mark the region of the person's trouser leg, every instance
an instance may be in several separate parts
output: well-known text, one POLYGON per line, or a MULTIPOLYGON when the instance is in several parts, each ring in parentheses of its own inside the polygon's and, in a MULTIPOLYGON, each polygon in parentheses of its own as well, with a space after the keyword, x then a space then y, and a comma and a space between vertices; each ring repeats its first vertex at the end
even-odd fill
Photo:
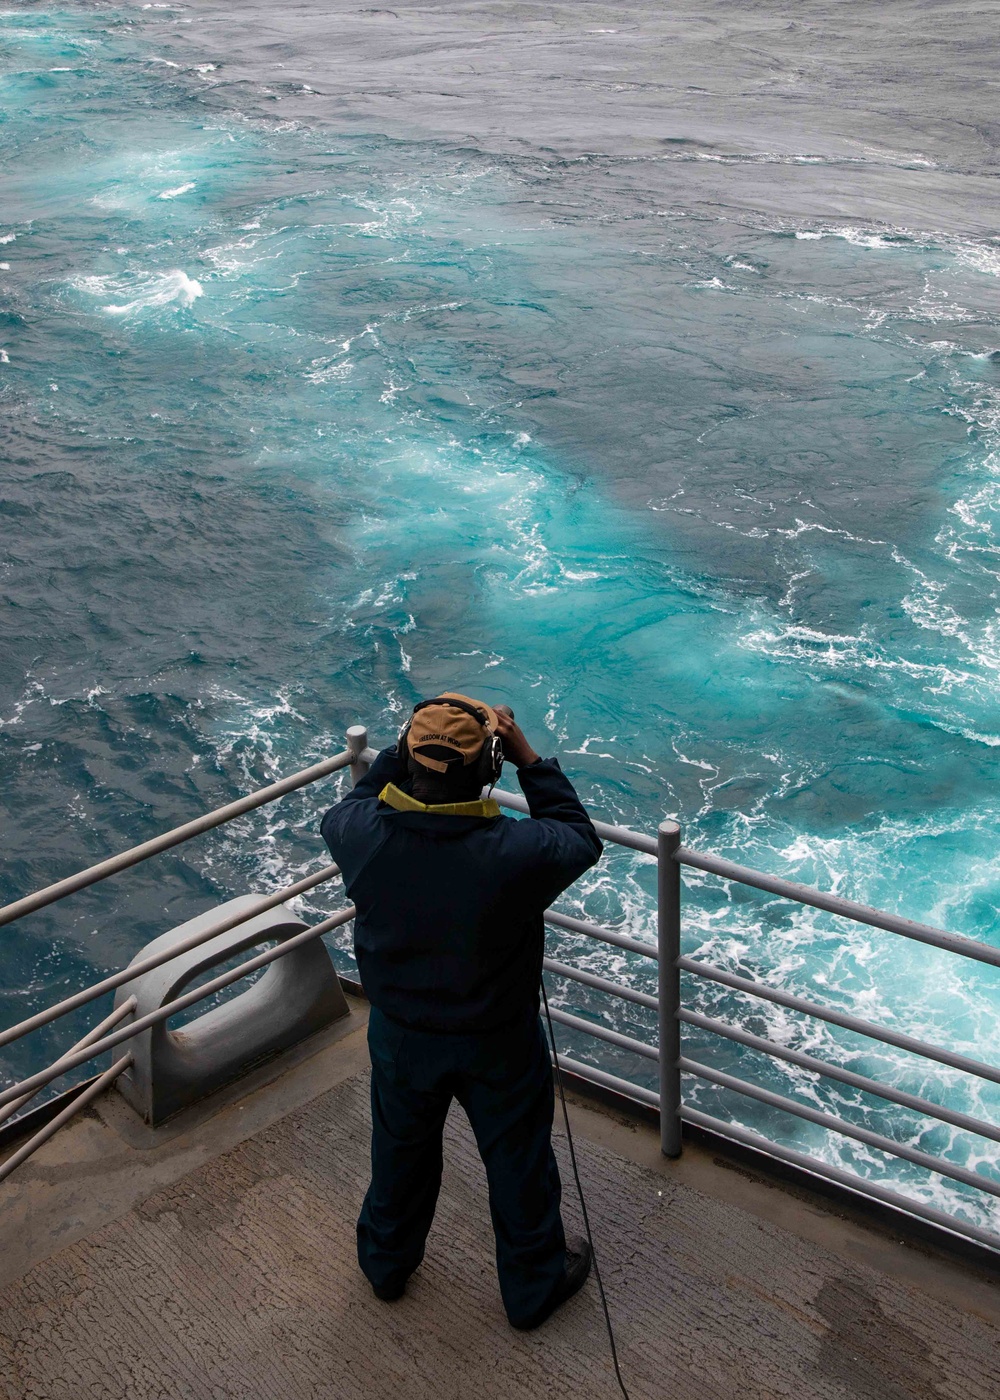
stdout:
POLYGON ((455 1091, 470 1120, 487 1173, 501 1295, 510 1322, 525 1326, 545 1307, 563 1277, 565 1262, 565 1237, 560 1212, 561 1184, 551 1141, 554 1104, 552 1069, 540 1023, 537 1019, 484 1045, 484 1053, 461 1079, 455 1091))
MULTIPOLYGON (((374 1287, 391 1289, 403 1283, 420 1264, 437 1203, 442 1171, 442 1133, 451 1098, 450 1090, 434 1086, 434 1075, 420 1076, 431 1082, 415 1087, 410 1072, 416 1067, 409 1062, 405 1074, 396 1065, 404 1033, 372 1008, 368 1036, 371 1059, 372 1177, 357 1225, 358 1264, 374 1287)), ((414 1051, 408 1046, 408 1062, 414 1051)))

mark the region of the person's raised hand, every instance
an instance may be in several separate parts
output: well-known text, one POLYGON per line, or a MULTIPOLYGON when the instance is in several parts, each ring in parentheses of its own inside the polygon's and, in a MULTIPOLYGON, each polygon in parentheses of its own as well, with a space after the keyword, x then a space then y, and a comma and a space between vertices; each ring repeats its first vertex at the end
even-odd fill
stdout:
POLYGON ((536 762, 540 756, 531 746, 522 731, 513 718, 501 712, 497 712, 497 732, 502 742, 505 759, 520 768, 536 762))

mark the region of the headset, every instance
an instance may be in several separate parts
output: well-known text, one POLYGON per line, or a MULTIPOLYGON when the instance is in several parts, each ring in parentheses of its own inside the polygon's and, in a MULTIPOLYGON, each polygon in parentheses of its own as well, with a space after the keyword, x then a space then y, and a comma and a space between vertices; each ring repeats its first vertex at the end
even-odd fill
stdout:
MULTIPOLYGON (((492 730, 486 710, 456 698, 446 697, 437 697, 420 702, 414 707, 413 715, 424 708, 435 705, 444 705, 463 711, 475 719, 486 730, 486 737, 477 760, 470 768, 476 775, 480 787, 491 787, 499 780, 504 760, 503 745, 499 735, 492 730)), ((412 715, 398 735, 398 749, 401 757, 412 758, 408 743, 409 734, 412 721, 412 715)))

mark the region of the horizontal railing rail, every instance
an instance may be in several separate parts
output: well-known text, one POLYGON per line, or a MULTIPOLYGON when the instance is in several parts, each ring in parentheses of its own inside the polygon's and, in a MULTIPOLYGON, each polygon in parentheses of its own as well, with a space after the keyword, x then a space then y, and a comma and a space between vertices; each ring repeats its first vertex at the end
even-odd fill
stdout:
POLYGON ((729 1074, 682 1056, 679 1063, 681 1071, 728 1089, 880 1150, 993 1195, 1000 1196, 1000 1181, 991 1180, 980 1173, 969 1171, 946 1160, 913 1148, 829 1113, 818 1110, 729 1074))
POLYGON ((718 1020, 682 1008, 678 1015, 682 1022, 779 1059, 815 1074, 820 1075, 916 1112, 1000 1143, 1000 1126, 951 1109, 926 1099, 889 1086, 869 1077, 843 1068, 718 1020))
POLYGON ((830 1023, 986 1080, 1000 1083, 1000 1068, 933 1045, 916 1037, 901 1033, 827 1006, 725 971, 698 960, 683 957, 678 960, 680 969, 706 979, 830 1023))
POLYGON ((651 959, 658 959, 659 953, 657 945, 644 942, 580 919, 549 909, 545 915, 545 921, 552 926, 564 930, 581 934, 651 959))
MULTIPOLYGON (((980 941, 952 934, 940 929, 744 866, 709 853, 699 852, 685 846, 679 846, 674 857, 680 864, 808 906, 909 938, 995 966, 1000 968, 1000 950, 980 941)), ((657 840, 643 833, 595 820, 594 825, 600 838, 656 857, 657 840)), ((502 806, 524 813, 528 813, 528 804, 524 796, 503 790, 494 790, 493 795, 502 806)))
POLYGON ((762 890, 793 902, 812 907, 995 966, 1000 968, 1000 950, 980 941, 951 934, 942 930, 793 882, 745 867, 709 853, 700 853, 681 846, 676 858, 686 866, 717 875, 724 879, 762 890))
POLYGON ((617 1032, 602 1025, 570 1014, 557 1007, 551 1007, 550 1013, 553 1020, 624 1050, 658 1062, 661 1054, 657 1048, 635 1038, 617 1032))
POLYGON ((543 961, 543 967, 555 974, 652 1010, 658 1010, 658 999, 648 994, 604 978, 600 976, 546 957, 543 961))
POLYGON ((358 754, 349 749, 330 758, 192 820, 0 908, 0 927, 134 866, 306 786, 356 763, 358 754))
MULTIPOLYGON (((595 829, 602 840, 608 841, 656 857, 658 848, 656 838, 629 828, 609 824, 592 818, 595 829)), ((501 806, 527 814, 529 810, 528 802, 523 795, 500 789, 493 789, 492 795, 501 806)))
MULTIPOLYGON (((999 1126, 697 1011, 683 1003, 681 976, 692 976, 827 1023, 989 1082, 1000 1083, 1000 1067, 681 953, 680 868, 686 868, 928 945, 1000 969, 998 948, 683 846, 676 823, 664 822, 656 836, 597 820, 594 824, 601 839, 654 859, 657 866, 657 931, 655 943, 559 910, 546 910, 545 924, 562 935, 603 943, 655 963, 656 995, 566 962, 566 952, 544 958, 544 973, 635 1008, 632 1014, 657 1013, 654 1044, 596 1020, 588 1004, 586 1017, 552 1004, 554 1022, 657 1069, 658 1090, 559 1052, 557 1063, 577 1077, 659 1113, 663 1152, 679 1153, 681 1122, 696 1126, 1000 1252, 1000 1231, 989 1230, 876 1181, 684 1103, 681 1082, 692 1077, 979 1191, 986 1197, 1000 1197, 1000 1180, 723 1071, 681 1052, 682 1025, 969 1134, 1000 1144, 999 1126)), ((348 767, 356 782, 376 756, 361 725, 348 730, 346 750, 1 908, 1 927, 348 767)), ((128 1001, 47 1067, 0 1092, 0 1123, 56 1078, 100 1056, 354 918, 349 906, 134 1021, 128 1001)), ((2 1048, 208 940, 336 878, 339 868, 329 865, 229 916, 161 954, 144 958, 0 1032, 2 1048)), ((0 1181, 126 1069, 132 1057, 126 1053, 0 1166, 0 1181)), ((530 811, 523 795, 498 789, 493 794, 504 808, 523 813, 530 811)))

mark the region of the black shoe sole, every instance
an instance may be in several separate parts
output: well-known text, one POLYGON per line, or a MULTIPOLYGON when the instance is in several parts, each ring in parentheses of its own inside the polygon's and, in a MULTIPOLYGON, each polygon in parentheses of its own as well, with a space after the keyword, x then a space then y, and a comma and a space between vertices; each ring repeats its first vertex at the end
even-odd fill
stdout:
POLYGON ((526 1331, 534 1330, 542 1325, 564 1304, 580 1291, 590 1276, 592 1261, 588 1259, 587 1269, 579 1277, 570 1283, 566 1281, 562 1283, 554 1296, 546 1307, 528 1321, 510 1324, 515 1330, 526 1331))

